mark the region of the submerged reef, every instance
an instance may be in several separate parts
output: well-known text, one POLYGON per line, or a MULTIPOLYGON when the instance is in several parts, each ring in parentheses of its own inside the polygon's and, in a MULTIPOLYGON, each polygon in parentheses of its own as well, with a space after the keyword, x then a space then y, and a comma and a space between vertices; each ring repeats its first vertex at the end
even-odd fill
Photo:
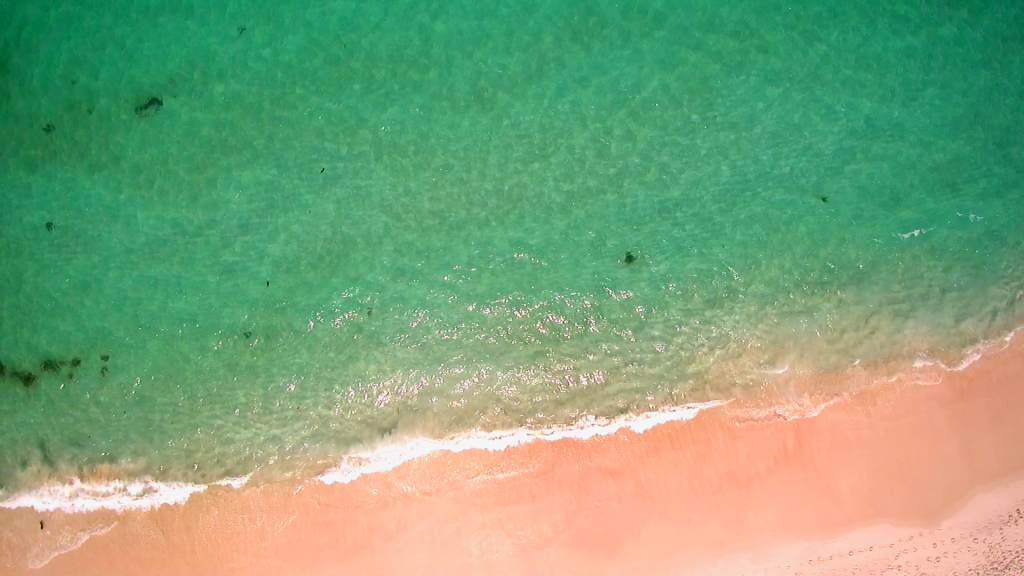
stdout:
POLYGON ((49 359, 45 359, 41 364, 41 369, 45 372, 59 372, 67 363, 67 362, 60 360, 49 359))
POLYGON ((32 386, 37 378, 35 374, 29 372, 17 371, 12 371, 11 374, 12 377, 18 380, 27 388, 32 386))
POLYGON ((135 114, 143 118, 152 116, 159 112, 162 109, 163 103, 162 99, 158 97, 152 97, 135 108, 135 114))
MULTIPOLYGON (((77 369, 81 367, 83 363, 81 357, 76 356, 68 360, 57 358, 44 358, 38 365, 43 375, 50 374, 59 374, 64 372, 65 367, 70 367, 66 374, 68 380, 74 380, 77 369)), ((0 378, 9 377, 19 382, 26 388, 32 387, 40 376, 33 372, 13 368, 8 372, 6 363, 0 361, 0 378)), ((107 367, 102 365, 101 375, 106 375, 107 367)), ((102 355, 104 361, 109 360, 109 355, 102 355)))

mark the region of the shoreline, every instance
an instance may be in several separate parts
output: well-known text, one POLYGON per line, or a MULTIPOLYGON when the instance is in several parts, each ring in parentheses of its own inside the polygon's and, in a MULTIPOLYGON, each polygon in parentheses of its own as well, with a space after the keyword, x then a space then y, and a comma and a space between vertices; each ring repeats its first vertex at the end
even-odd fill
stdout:
MULTIPOLYGON (((566 438, 585 439, 612 434, 624 429, 640 433, 660 424, 691 419, 703 410, 726 405, 737 420, 790 419, 816 416, 827 406, 861 389, 899 378, 907 378, 925 384, 940 381, 942 372, 963 370, 987 354, 1008 347, 1018 329, 1002 337, 986 340, 965 349, 948 365, 941 360, 921 355, 915 359, 896 358, 866 367, 859 360, 843 369, 825 372, 784 369, 765 371, 766 378, 757 397, 750 397, 746 391, 738 392, 739 396, 663 407, 649 412, 624 414, 616 417, 586 416, 573 423, 536 428, 527 427, 487 431, 470 430, 439 438, 412 435, 401 438, 385 438, 372 447, 357 448, 339 457, 334 465, 317 475, 291 478, 330 484, 350 482, 363 475, 386 472, 406 462, 438 452, 460 452, 473 449, 497 451, 535 441, 555 441, 566 438)), ((0 494, 0 509, 32 508, 39 512, 81 513, 102 510, 146 510, 169 504, 182 504, 194 494, 220 484, 240 489, 256 476, 258 483, 277 483, 281 478, 267 478, 258 470, 205 483, 198 483, 188 480, 158 480, 148 476, 124 477, 106 468, 91 477, 71 477, 62 482, 50 482, 36 488, 0 494)))
MULTIPOLYGON (((724 405, 700 410, 692 418, 660 423, 640 433, 623 427, 606 435, 514 444, 502 450, 430 451, 383 472, 360 475, 347 483, 281 482, 259 486, 210 486, 183 504, 117 513, 108 509, 79 514, 4 508, 0 563, 15 574, 112 573, 268 574, 273 573, 661 573, 704 574, 789 573, 781 563, 798 557, 808 573, 869 567, 887 573, 954 573, 954 564, 924 564, 909 552, 895 559, 897 542, 921 531, 998 525, 1004 530, 983 553, 934 541, 936 553, 956 553, 964 572, 1005 557, 1024 566, 1024 559, 998 547, 1020 541, 1023 523, 998 524, 1024 503, 1024 418, 1024 344, 1009 336, 1005 349, 986 353, 960 370, 921 365, 914 373, 872 385, 800 417, 772 413, 771 404, 724 405), (861 540, 876 551, 839 558, 833 551, 861 540), (803 556, 833 549, 829 563, 803 564, 803 556), (991 501, 980 513, 972 496, 991 501)), ((798 388, 815 389, 813 381, 798 388)))

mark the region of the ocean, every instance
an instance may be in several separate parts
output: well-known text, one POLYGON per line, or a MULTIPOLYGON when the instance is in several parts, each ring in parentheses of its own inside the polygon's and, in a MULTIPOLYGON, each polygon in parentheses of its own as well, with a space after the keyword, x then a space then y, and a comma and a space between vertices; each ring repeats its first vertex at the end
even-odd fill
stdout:
POLYGON ((961 361, 973 346, 1011 333, 1024 319, 1024 14, 1020 2, 762 2, 374 1, 321 3, 1 0, 0 16, 0 501, 9 506, 58 488, 57 508, 87 497, 113 508, 143 501, 155 491, 229 481, 317 477, 354 455, 470 434, 496 438, 594 426, 772 391, 780 374, 827 372, 851 367, 961 361))

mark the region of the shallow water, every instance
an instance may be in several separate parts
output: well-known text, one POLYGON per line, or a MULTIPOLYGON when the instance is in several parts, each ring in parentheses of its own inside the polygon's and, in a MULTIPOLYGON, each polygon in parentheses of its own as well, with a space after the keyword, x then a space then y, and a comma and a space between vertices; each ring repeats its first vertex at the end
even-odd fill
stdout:
POLYGON ((322 469, 346 452, 386 437, 565 423, 735 395, 758 387, 781 369, 824 370, 885 359, 956 355, 971 344, 1009 332, 1024 316, 1024 60, 1024 11, 1013 2, 946 5, 752 2, 654 3, 337 2, 308 9, 285 4, 17 2, 4 3, 0 52, 0 251, 0 356, 8 375, 0 387, 0 487, 12 492, 54 477, 136 477, 207 482, 264 468, 279 474, 322 469), (72 362, 82 366, 43 372, 45 361, 72 362), (160 110, 138 115, 135 109, 157 96, 160 110), (29 388, 10 375, 16 370, 38 376, 29 388))

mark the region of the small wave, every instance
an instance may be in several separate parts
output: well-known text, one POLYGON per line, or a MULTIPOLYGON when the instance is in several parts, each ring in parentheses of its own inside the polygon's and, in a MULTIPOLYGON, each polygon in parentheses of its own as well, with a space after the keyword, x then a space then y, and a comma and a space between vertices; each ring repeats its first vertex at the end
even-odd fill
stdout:
POLYGON ((0 502, 0 507, 11 509, 29 507, 41 512, 59 510, 69 513, 81 513, 105 510, 126 511, 152 508, 167 504, 183 504, 192 494, 206 490, 206 485, 174 482, 159 482, 145 479, 141 480, 123 481, 118 480, 98 483, 87 483, 77 479, 65 484, 44 486, 30 491, 18 493, 0 502))
POLYGON ((906 239, 919 236, 931 231, 934 230, 934 226, 933 228, 921 229, 916 229, 912 231, 906 233, 902 233, 898 234, 900 236, 904 239, 906 239))
MULTIPOLYGON (((668 408, 660 411, 611 419, 588 417, 575 424, 536 430, 528 429, 488 432, 468 432, 442 440, 420 438, 401 444, 383 447, 373 451, 350 454, 342 458, 340 464, 317 478, 325 484, 348 483, 362 475, 390 470, 405 462, 436 451, 459 452, 472 449, 496 451, 538 440, 556 440, 564 438, 587 439, 628 429, 640 434, 661 423, 692 419, 700 410, 726 403, 716 401, 668 408)), ((41 512, 59 510, 69 513, 83 513, 101 510, 127 511, 154 508, 167 504, 182 504, 193 494, 204 491, 208 485, 179 482, 160 482, 149 479, 92 483, 75 479, 68 483, 48 486, 16 494, 0 502, 0 507, 12 509, 27 507, 41 512)), ((251 479, 250 475, 226 478, 211 484, 239 488, 251 479)))
POLYGON ((213 483, 213 485, 226 486, 237 489, 240 488, 246 484, 252 476, 252 473, 242 476, 226 478, 213 483))
POLYGON ((465 433, 441 440, 419 438, 400 444, 382 447, 372 451, 349 454, 335 467, 316 478, 325 484, 348 483, 363 475, 388 471, 408 461, 439 451, 460 452, 473 449, 498 451, 539 440, 553 441, 568 438, 586 440, 596 436, 609 435, 625 429, 641 433, 666 422, 692 419, 700 410, 722 405, 725 401, 714 401, 698 404, 691 404, 638 415, 628 415, 613 419, 589 417, 574 424, 535 430, 531 429, 485 432, 478 431, 465 433))
POLYGON ((787 421, 817 417, 826 408, 834 404, 840 400, 843 396, 838 396, 829 400, 818 402, 792 402, 788 404, 783 404, 766 411, 775 417, 787 421))
POLYGON ((928 357, 921 357, 916 359, 913 363, 914 368, 921 368, 936 365, 948 371, 961 371, 991 352, 1002 350, 1009 346, 1016 334, 1017 330, 1014 330, 1004 337, 992 340, 983 341, 976 345, 965 350, 961 358, 955 363, 948 365, 940 360, 928 357))

